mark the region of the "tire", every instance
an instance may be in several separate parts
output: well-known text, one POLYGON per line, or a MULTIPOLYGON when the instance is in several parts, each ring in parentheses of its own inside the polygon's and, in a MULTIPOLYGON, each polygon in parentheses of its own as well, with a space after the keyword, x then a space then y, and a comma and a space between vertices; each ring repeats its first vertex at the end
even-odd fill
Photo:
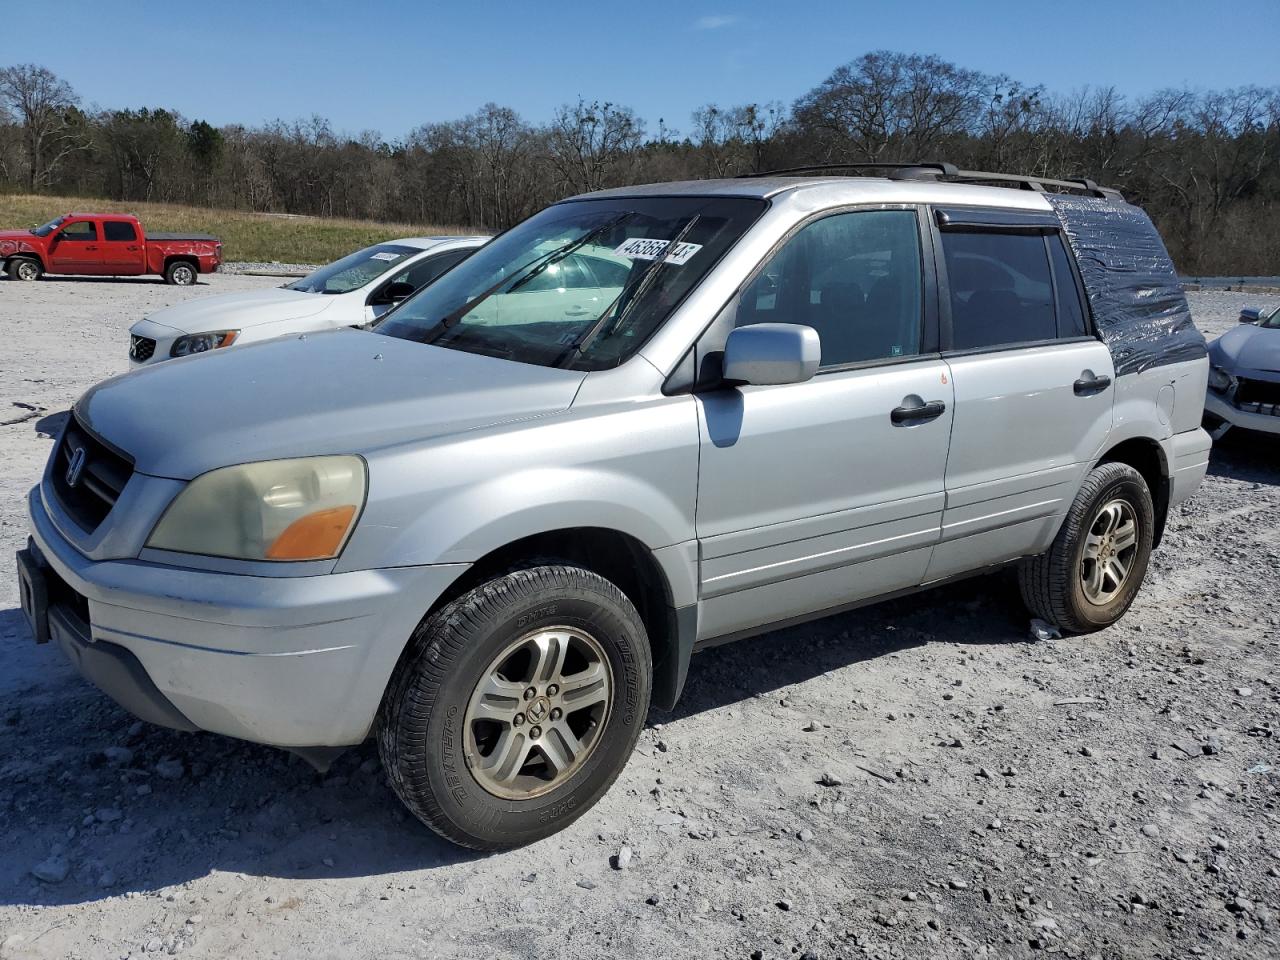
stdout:
POLYGON ((29 282, 33 282, 40 279, 44 271, 41 263, 34 259, 23 257, 9 259, 6 270, 11 280, 29 282))
MULTIPOLYGON (((651 649, 639 614, 624 594, 609 581, 580 567, 551 564, 519 569, 478 586, 424 619, 415 631, 384 698, 377 723, 379 752, 395 793, 416 817, 447 840, 471 849, 491 851, 523 846, 564 829, 597 802, 617 778, 634 748, 646 718, 652 683, 651 649), (538 650, 560 649, 556 636, 566 637, 563 701, 553 699, 558 689, 533 677, 538 650), (528 759, 505 764, 517 772, 503 779, 502 743, 528 744, 528 759), (560 732, 573 722, 578 760, 555 771, 551 755, 572 756, 560 732), (585 698, 604 697, 589 710, 571 705, 570 695, 583 702, 582 677, 605 677, 603 688, 593 685, 585 698), (516 688, 510 699, 488 695, 492 682, 516 688), (496 702, 510 719, 490 720, 488 710, 496 702), (577 674, 571 670, 593 658, 601 665, 577 674), (528 650, 529 670, 522 668, 528 650)), ((517 746, 504 756, 524 757, 517 746)))
POLYGON ((1155 526, 1155 513, 1151 493, 1141 473, 1124 463, 1105 463, 1089 472, 1051 548, 1045 554, 1023 560, 1019 566, 1020 588, 1025 605, 1036 616, 1070 633, 1089 633, 1117 622, 1134 600, 1148 568, 1155 526), (1105 560, 1114 555, 1126 572, 1121 581, 1108 570, 1105 560), (1120 546, 1130 540, 1123 532, 1130 520, 1135 526, 1131 548, 1120 546), (1089 558, 1096 553, 1102 560, 1089 558))
POLYGON ((165 268, 164 277, 165 283, 172 285, 187 286, 194 285, 198 274, 196 267, 187 261, 178 260, 172 262, 165 268))

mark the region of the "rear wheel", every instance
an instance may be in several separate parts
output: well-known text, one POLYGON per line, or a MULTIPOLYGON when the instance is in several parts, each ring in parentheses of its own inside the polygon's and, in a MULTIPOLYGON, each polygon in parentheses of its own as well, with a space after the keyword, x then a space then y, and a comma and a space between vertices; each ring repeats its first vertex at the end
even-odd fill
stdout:
POLYGON ((396 794, 420 820, 451 841, 473 849, 498 850, 527 844, 563 829, 593 805, 617 778, 636 743, 647 712, 651 686, 651 661, 648 640, 637 611, 616 586, 592 572, 572 566, 546 565, 518 570, 477 587, 425 619, 416 630, 382 706, 378 726, 379 751, 396 794))
POLYGON ((1106 463, 1093 470, 1085 480, 1049 552, 1023 561, 1018 571, 1023 600, 1035 615, 1065 630, 1081 634, 1101 629, 1118 621, 1132 603, 1145 576, 1152 548, 1155 512, 1150 491, 1141 473, 1125 463, 1106 463))
POLYGON ((196 282, 197 272, 193 265, 185 261, 176 261, 170 263, 166 268, 164 275, 165 283, 183 286, 192 285, 196 282))
POLYGON ((7 266, 7 273, 12 280, 31 282, 39 280, 43 273, 42 265, 38 261, 27 258, 16 258, 10 260, 7 266))

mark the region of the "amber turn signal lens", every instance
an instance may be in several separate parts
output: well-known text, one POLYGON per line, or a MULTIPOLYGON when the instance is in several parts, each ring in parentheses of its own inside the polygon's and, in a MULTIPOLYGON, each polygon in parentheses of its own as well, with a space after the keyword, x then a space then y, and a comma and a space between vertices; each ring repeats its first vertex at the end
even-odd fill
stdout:
POLYGON ((336 555, 351 525, 356 509, 352 504, 317 511, 302 517, 290 524, 270 546, 266 552, 266 558, 273 560, 304 560, 329 559, 336 555))

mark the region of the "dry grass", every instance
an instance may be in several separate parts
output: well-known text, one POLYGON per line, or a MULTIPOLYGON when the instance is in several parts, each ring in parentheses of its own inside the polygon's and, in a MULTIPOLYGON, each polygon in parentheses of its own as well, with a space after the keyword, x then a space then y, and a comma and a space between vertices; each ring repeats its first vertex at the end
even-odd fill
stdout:
POLYGON ((156 232, 190 231, 215 235, 223 239, 225 261, 278 261, 290 263, 326 263, 369 244, 396 238, 473 232, 464 228, 262 214, 159 203, 122 202, 76 197, 24 195, 0 195, 0 229, 27 228, 67 212, 130 213, 139 217, 147 229, 156 232))

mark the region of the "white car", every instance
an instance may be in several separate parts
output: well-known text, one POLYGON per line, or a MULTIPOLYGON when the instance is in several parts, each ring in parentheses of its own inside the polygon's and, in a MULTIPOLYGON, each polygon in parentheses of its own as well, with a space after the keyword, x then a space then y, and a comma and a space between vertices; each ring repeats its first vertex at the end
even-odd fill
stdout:
POLYGON ((362 326, 374 322, 390 308, 435 279, 489 240, 488 236, 405 238, 364 248, 282 287, 199 298, 165 308, 135 323, 130 330, 129 360, 132 368, 216 349, 270 339, 281 335, 362 326))

